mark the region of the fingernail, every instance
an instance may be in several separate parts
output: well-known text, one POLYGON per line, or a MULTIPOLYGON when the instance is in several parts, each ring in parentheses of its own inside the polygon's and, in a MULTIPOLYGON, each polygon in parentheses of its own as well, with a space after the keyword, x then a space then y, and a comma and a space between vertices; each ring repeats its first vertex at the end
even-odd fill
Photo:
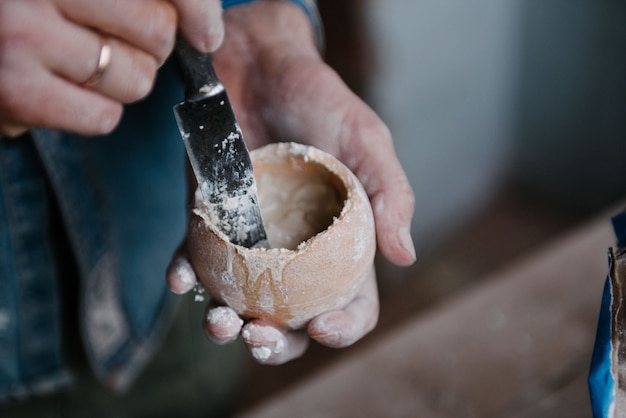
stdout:
POLYGON ((209 35, 208 37, 209 41, 207 44, 208 51, 213 52, 218 49, 221 45, 224 39, 225 32, 223 23, 222 23, 221 19, 211 25, 209 35))
POLYGON ((403 227, 399 229, 398 234, 401 246, 409 253, 410 253, 414 261, 416 258, 416 253, 414 245, 411 234, 409 228, 403 227))
POLYGON ((344 340, 342 333, 338 331, 332 331, 334 332, 329 332, 319 336, 323 340, 325 344, 331 346, 331 347, 338 346, 342 345, 342 344, 344 340))
POLYGON ((172 291, 177 294, 184 294, 193 289, 196 284, 196 278, 193 270, 189 263, 179 257, 173 263, 168 274, 168 282, 172 291))
POLYGON ((270 359, 270 358, 283 352, 285 347, 285 343, 282 339, 278 339, 272 344, 255 346, 250 348, 251 353, 255 359, 262 362, 270 359))
POLYGON ((259 361, 264 361, 268 360, 271 356, 272 354, 272 350, 268 347, 264 346, 261 346, 257 347, 253 347, 249 350, 254 358, 259 361))
POLYGON ((137 83, 137 93, 136 93, 139 98, 143 98, 149 94, 152 88, 152 80, 146 77, 140 77, 137 83))
POLYGON ((184 262, 178 262, 176 265, 176 272, 181 283, 187 287, 191 287, 195 286, 196 282, 195 275, 192 268, 188 263, 184 262))
POLYGON ((242 332, 242 336, 245 342, 250 345, 250 351, 253 357, 260 362, 264 362, 278 354, 282 353, 285 348, 285 342, 281 332, 271 327, 264 327, 252 324, 248 325, 242 332))
POLYGON ((215 52, 221 45, 222 47, 222 42, 224 42, 224 27, 223 25, 219 25, 219 30, 215 30, 217 31, 211 33, 211 38, 213 42, 213 43, 209 44, 209 49, 211 52, 215 52))
POLYGON ((207 314, 207 322, 224 327, 240 327, 245 323, 232 309, 225 307, 220 306, 209 310, 207 314))
POLYGON ((238 338, 239 332, 244 322, 232 309, 221 306, 210 309, 206 315, 205 333, 209 339, 219 345, 229 344, 238 338))
POLYGON ((107 134, 112 132, 117 125, 119 119, 112 115, 106 114, 100 121, 100 127, 99 132, 102 134, 107 134))

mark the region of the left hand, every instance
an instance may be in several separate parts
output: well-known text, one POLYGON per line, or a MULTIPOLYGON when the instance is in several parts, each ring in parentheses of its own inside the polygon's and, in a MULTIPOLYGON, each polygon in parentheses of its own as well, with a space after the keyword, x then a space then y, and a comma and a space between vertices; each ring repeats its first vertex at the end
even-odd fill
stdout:
MULTIPOLYGON (((226 87, 249 148, 253 149, 274 141, 292 141, 314 146, 332 154, 349 167, 360 180, 369 196, 373 208, 379 249, 388 260, 399 265, 409 265, 415 261, 415 252, 409 232, 414 202, 412 191, 395 153, 390 132, 376 114, 347 87, 336 73, 322 61, 315 47, 307 18, 298 7, 288 2, 259 1, 227 10, 224 14, 227 35, 222 46, 214 55, 214 61, 219 75, 226 87)), ((375 271, 373 264, 358 294, 345 309, 322 314, 310 321, 306 330, 286 331, 258 318, 245 324, 232 309, 225 307, 210 307, 205 318, 205 331, 213 341, 223 344, 236 340, 240 332, 254 359, 265 364, 281 364, 302 355, 311 338, 326 346, 337 348, 349 346, 371 331, 377 323, 379 308, 375 271)), ((186 293, 195 286, 196 280, 193 269, 185 257, 184 242, 173 259, 167 274, 168 286, 176 293, 186 293)))

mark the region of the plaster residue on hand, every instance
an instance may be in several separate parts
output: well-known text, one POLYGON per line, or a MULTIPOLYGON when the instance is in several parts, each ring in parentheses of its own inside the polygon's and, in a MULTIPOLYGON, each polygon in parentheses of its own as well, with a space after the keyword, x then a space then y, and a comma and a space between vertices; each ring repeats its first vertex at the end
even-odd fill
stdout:
POLYGON ((265 361, 274 355, 281 354, 285 348, 285 340, 283 335, 276 329, 272 327, 253 324, 248 324, 241 334, 245 342, 251 346, 250 351, 254 358, 260 361, 265 361))
POLYGON ((207 322, 211 324, 230 329, 243 326, 244 322, 232 309, 224 306, 220 306, 209 310, 207 314, 207 322))
POLYGON ((252 356, 256 359, 260 361, 268 360, 271 356, 272 355, 272 351, 269 347, 263 346, 259 346, 261 347, 253 347, 250 349, 252 356))
POLYGON ((188 262, 178 262, 175 267, 175 271, 182 285, 186 287, 193 287, 196 283, 196 278, 192 268, 188 262))
POLYGON ((168 273, 168 281, 171 291, 177 294, 184 294, 193 289, 197 282, 195 272, 187 259, 180 257, 176 257, 171 266, 171 270, 168 273))

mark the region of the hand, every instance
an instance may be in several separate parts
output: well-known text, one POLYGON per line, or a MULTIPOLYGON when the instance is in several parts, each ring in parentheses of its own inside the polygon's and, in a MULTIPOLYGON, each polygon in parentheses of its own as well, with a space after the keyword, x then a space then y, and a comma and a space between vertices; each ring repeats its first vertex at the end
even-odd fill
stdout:
MULTIPOLYGON (((358 177, 369 195, 374 212, 379 250, 391 261, 400 265, 409 265, 416 259, 409 231, 413 208, 413 194, 395 154, 389 131, 372 110, 347 88, 334 71, 324 64, 316 50, 306 17, 298 8, 287 2, 262 1, 228 10, 224 16, 228 35, 222 47, 213 56, 219 76, 225 84, 249 148, 255 148, 272 141, 293 141, 315 146, 334 155, 345 163, 358 177)), ((245 324, 232 309, 224 307, 210 307, 205 318, 205 330, 209 338, 219 343, 227 343, 236 339, 240 333, 254 358, 265 364, 280 364, 299 356, 305 351, 310 337, 324 345, 337 348, 346 347, 366 335, 377 323, 379 306, 375 274, 373 265, 360 292, 345 309, 324 314, 312 320, 304 331, 286 332, 263 320, 253 320, 245 324)), ((173 260, 167 275, 169 286, 175 293, 184 293, 192 289, 196 281, 194 272, 186 258, 184 242, 173 260)))
POLYGON ((157 70, 172 50, 178 25, 194 47, 206 52, 214 51, 223 41, 223 26, 220 0, 142 0, 126 1, 104 0, 0 0, 0 135, 17 136, 32 126, 42 126, 89 135, 107 133, 114 129, 121 117, 123 104, 136 101, 146 96, 152 88, 157 70), (97 69, 100 51, 105 41, 111 48, 111 62, 94 85, 88 87, 84 84, 97 69))

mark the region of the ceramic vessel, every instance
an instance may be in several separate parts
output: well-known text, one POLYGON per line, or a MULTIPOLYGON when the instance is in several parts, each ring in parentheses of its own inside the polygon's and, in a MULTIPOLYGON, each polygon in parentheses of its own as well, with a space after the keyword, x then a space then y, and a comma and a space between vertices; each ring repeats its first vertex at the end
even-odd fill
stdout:
POLYGON ((219 302, 231 307, 241 316, 247 318, 261 318, 288 329, 302 328, 313 318, 325 312, 342 308, 355 296, 372 264, 376 247, 374 220, 368 197, 354 174, 334 157, 315 148, 293 143, 270 144, 250 153, 257 184, 261 210, 271 248, 245 248, 233 244, 209 222, 198 192, 190 221, 188 248, 191 262, 199 279, 209 294, 219 302))

